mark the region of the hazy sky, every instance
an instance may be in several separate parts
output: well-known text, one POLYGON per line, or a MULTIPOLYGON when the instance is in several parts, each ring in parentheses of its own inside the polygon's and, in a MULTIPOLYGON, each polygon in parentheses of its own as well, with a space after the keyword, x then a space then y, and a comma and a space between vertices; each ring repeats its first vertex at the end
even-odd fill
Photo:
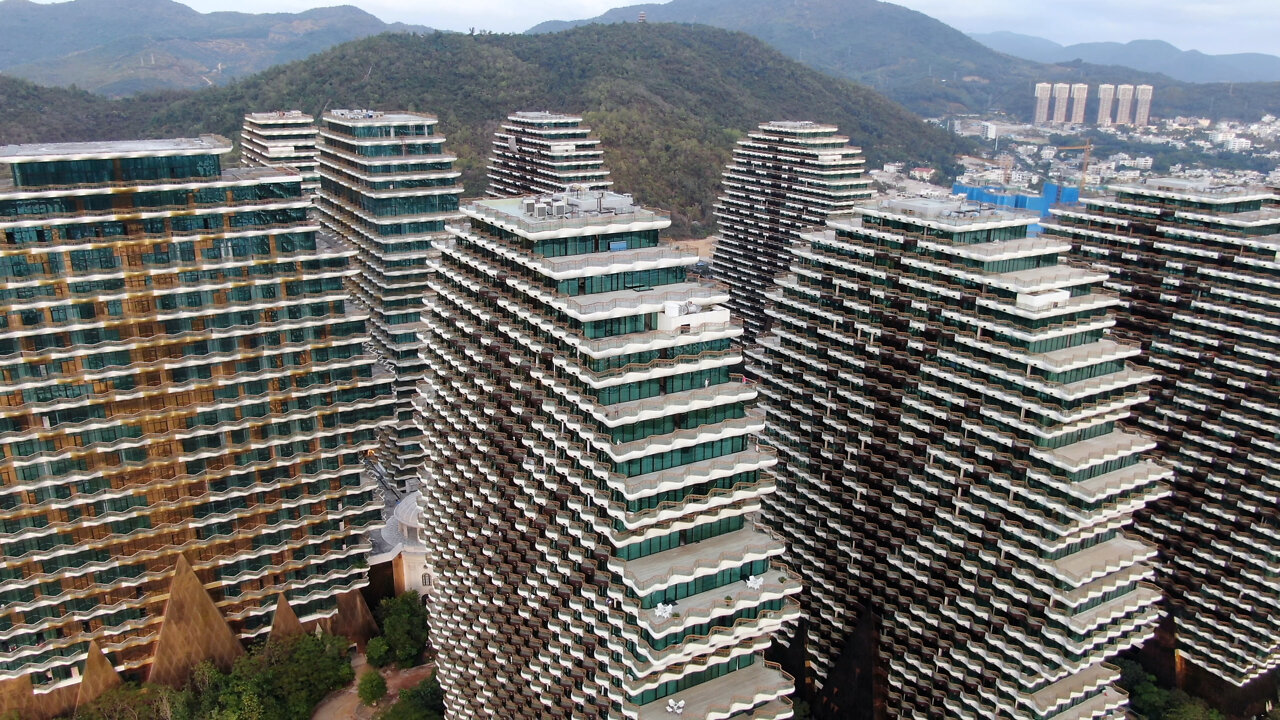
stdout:
MULTIPOLYGON (((1040 36, 1065 44, 1095 40, 1125 41, 1143 38, 1164 39, 1184 49, 1197 49, 1208 53, 1261 52, 1280 55, 1280 0, 897 0, 899 4, 924 12, 966 32, 1005 30, 1040 36)), ((335 4, 354 4, 386 20, 425 25, 442 29, 464 31, 472 27, 499 32, 520 32, 544 20, 590 18, 610 8, 637 4, 633 0, 179 0, 201 11, 236 10, 249 12, 294 11, 335 4)))

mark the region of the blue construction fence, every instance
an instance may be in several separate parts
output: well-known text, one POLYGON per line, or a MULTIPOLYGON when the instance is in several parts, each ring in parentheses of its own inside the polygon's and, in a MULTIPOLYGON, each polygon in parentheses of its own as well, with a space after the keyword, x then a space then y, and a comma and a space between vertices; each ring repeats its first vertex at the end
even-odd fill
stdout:
POLYGON ((1064 186, 1057 183, 1045 183, 1040 195, 1013 192, 1003 187, 994 185, 982 186, 970 186, 959 183, 954 183, 952 193, 965 195, 969 200, 991 204, 996 206, 1037 211, 1042 218, 1048 216, 1050 207, 1060 204, 1077 204, 1079 200, 1079 189, 1075 186, 1064 186))

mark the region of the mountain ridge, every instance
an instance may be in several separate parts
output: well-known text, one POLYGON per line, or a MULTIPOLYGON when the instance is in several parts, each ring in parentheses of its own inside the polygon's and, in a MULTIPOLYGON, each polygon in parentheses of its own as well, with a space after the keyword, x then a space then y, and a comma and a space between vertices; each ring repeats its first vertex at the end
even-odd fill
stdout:
POLYGON ((422 27, 386 23, 354 5, 315 8, 297 13, 256 14, 225 11, 202 13, 173 0, 73 0, 47 5, 21 0, 0 0, 0 36, 7 39, 0 46, 0 71, 45 85, 77 86, 110 96, 120 96, 148 90, 189 89, 224 84, 232 79, 307 56, 339 43, 389 31, 431 31, 422 27))
POLYGON ((1041 37, 1002 31, 990 33, 969 33, 970 37, 996 51, 1040 63, 1055 63, 1077 60, 1093 64, 1120 65, 1143 71, 1163 74, 1180 81, 1198 83, 1233 82, 1280 82, 1280 56, 1258 53, 1208 54, 1195 50, 1183 50, 1166 41, 1155 39, 1140 39, 1127 42, 1091 42, 1063 45, 1041 37))
POLYGON ((930 16, 891 3, 874 0, 791 0, 781 3, 770 0, 672 0, 666 3, 618 7, 595 18, 567 22, 555 21, 535 25, 528 33, 545 33, 593 23, 633 23, 642 9, 648 22, 697 22, 744 32, 770 43, 785 55, 830 74, 866 84, 924 116, 1000 112, 1029 121, 1034 109, 1033 88, 1039 82, 1152 84, 1156 89, 1153 111, 1156 115, 1218 115, 1244 120, 1256 119, 1280 104, 1280 83, 1189 85, 1163 75, 1125 67, 1097 65, 1074 60, 1044 64, 998 52, 930 16))

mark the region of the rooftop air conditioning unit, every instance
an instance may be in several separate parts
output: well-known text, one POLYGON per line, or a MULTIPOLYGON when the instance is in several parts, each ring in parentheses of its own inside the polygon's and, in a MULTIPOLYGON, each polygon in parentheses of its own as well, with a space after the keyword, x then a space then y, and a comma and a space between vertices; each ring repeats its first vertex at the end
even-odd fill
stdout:
POLYGON ((537 203, 534 207, 534 213, 535 218, 542 219, 547 217, 548 205, 541 203, 537 203))

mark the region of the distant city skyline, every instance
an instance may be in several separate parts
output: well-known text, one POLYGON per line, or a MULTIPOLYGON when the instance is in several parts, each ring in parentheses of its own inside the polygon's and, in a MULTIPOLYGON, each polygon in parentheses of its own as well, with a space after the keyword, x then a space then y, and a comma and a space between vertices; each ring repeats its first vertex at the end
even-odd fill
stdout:
MULTIPOLYGON (((974 0, 960 4, 947 0, 898 0, 897 4, 922 12, 965 32, 992 32, 1002 30, 1037 36, 1066 45, 1084 42, 1125 42, 1138 39, 1162 39, 1184 50, 1198 50, 1211 54, 1257 52, 1280 55, 1280 45, 1271 29, 1280 26, 1280 5, 1272 0, 1081 0, 1071 3, 1025 2, 1021 0, 974 0)), ((624 0, 549 0, 533 5, 517 0, 473 0, 467 3, 422 2, 418 0, 178 0, 200 11, 293 12, 342 4, 352 4, 388 22, 401 22, 454 31, 482 30, 517 34, 547 20, 571 20, 593 18, 611 9, 638 4, 624 0)))

